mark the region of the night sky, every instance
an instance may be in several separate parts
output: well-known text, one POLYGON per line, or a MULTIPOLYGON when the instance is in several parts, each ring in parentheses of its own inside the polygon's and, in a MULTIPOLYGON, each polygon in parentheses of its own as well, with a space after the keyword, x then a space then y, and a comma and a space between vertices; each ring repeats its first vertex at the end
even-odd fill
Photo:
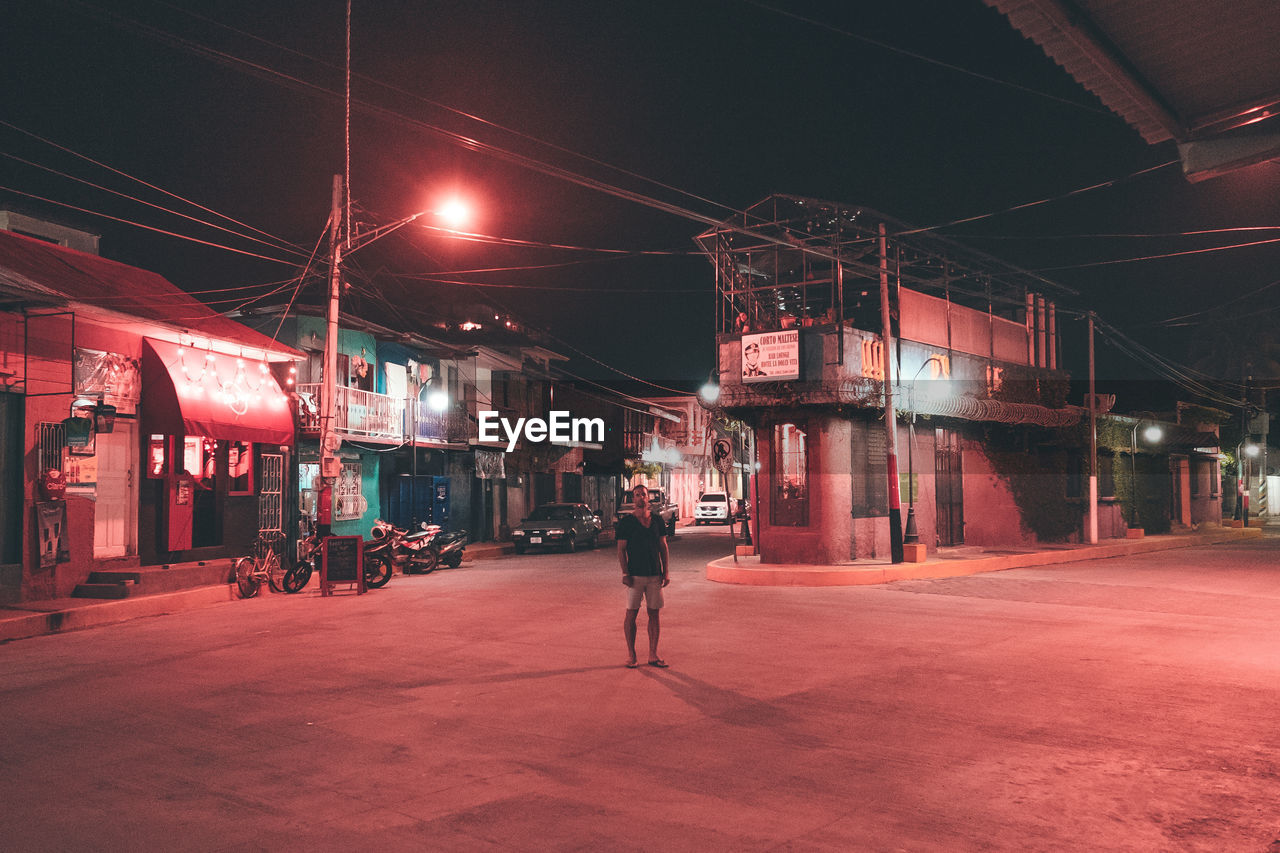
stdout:
MULTIPOLYGON (((427 323, 440 314, 496 313, 545 330, 583 376, 619 378, 594 360, 669 387, 689 387, 713 366, 713 275, 691 241, 706 225, 623 197, 637 194, 717 220, 776 191, 869 206, 916 225, 936 225, 1050 198, 1176 160, 1173 144, 1150 146, 981 2, 777 2, 776 6, 739 0, 549 0, 538 2, 355 1, 353 37, 352 195, 356 221, 375 226, 412 214, 452 191, 472 200, 474 233, 575 249, 462 242, 411 226, 358 253, 357 292, 427 323), (478 140, 477 151, 444 134, 478 140), (607 183, 613 194, 579 185, 607 183)), ((160 272, 185 290, 251 288, 208 296, 222 310, 292 277, 324 231, 334 174, 344 170, 342 100, 342 74, 345 4, 331 0, 251 2, 11 0, 0 39, 10 76, 0 95, 0 175, 1 200, 101 232, 103 255, 160 272), (206 214, 32 138, 31 133, 301 247, 302 255, 227 234, 88 186, 84 180, 208 219, 206 214), (285 264, 250 258, 34 201, 23 193, 289 261, 285 264)), ((1190 346, 1229 329, 1238 342, 1273 325, 1280 302, 1269 289, 1171 328, 1159 321, 1231 302, 1280 278, 1280 244, 1098 267, 1081 265, 1280 237, 1276 230, 1176 237, 1191 230, 1280 224, 1280 167, 1272 163, 1192 186, 1176 164, 1078 196, 946 229, 942 232, 1081 291, 1074 308, 1091 308, 1136 339, 1182 362, 1203 353, 1190 346)), ((1137 384, 1146 374, 1104 344, 1102 375, 1137 384)), ((1085 350, 1082 323, 1063 327, 1068 364, 1077 368, 1085 350)))

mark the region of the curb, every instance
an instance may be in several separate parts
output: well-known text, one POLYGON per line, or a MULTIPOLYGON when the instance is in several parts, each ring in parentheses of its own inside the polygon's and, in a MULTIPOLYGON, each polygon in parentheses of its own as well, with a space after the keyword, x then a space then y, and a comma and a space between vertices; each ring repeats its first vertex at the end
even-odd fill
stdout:
POLYGON ((138 618, 175 613, 215 603, 231 601, 238 597, 235 584, 198 587, 176 592, 155 594, 51 611, 36 611, 25 615, 0 620, 0 643, 48 634, 59 633, 127 621, 138 618))
POLYGON ((1132 555, 1140 553, 1237 541, 1262 537, 1262 528, 1246 528, 1194 535, 1156 537, 1058 550, 954 560, 933 558, 923 563, 903 564, 878 563, 833 565, 761 564, 758 556, 741 558, 722 557, 707 564, 707 579, 716 582, 745 585, 806 587, 875 585, 904 580, 949 578, 988 572, 1132 555))

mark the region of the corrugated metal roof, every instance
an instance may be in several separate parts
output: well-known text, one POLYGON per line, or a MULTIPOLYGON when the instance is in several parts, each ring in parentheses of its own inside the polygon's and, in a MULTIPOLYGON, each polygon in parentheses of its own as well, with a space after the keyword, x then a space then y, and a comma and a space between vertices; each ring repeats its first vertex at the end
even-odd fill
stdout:
POLYGON ((1280 103, 1280 5, 1273 0, 1075 0, 984 0, 990 6, 1005 14, 1016 29, 1035 43, 1113 111, 1130 123, 1150 143, 1196 140, 1275 114, 1280 103))
POLYGON ((215 312, 156 273, 6 231, 0 230, 0 289, 15 297, 26 293, 38 304, 49 305, 63 300, 108 310, 172 328, 291 357, 300 357, 304 354, 215 312))

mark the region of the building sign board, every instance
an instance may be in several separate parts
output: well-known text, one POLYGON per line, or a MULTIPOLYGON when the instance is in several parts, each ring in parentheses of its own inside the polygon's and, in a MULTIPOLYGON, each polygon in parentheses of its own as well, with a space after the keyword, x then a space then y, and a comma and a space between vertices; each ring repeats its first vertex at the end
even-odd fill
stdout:
POLYGON ((796 380, 800 378, 799 330, 783 330, 781 331, 742 335, 742 346, 741 359, 742 381, 747 383, 796 380))

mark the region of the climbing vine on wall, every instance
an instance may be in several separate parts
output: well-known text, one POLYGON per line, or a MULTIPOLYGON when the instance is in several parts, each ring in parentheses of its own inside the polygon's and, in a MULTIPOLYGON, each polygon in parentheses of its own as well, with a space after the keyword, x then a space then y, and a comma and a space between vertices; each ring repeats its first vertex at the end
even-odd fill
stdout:
POLYGON ((1059 448, 1037 447, 1023 434, 1014 434, 1009 430, 993 427, 987 430, 987 456, 996 474, 1007 482, 1024 525, 1041 541, 1064 541, 1079 531, 1080 515, 1079 507, 1069 502, 1066 496, 1067 462, 1065 452, 1059 448))

